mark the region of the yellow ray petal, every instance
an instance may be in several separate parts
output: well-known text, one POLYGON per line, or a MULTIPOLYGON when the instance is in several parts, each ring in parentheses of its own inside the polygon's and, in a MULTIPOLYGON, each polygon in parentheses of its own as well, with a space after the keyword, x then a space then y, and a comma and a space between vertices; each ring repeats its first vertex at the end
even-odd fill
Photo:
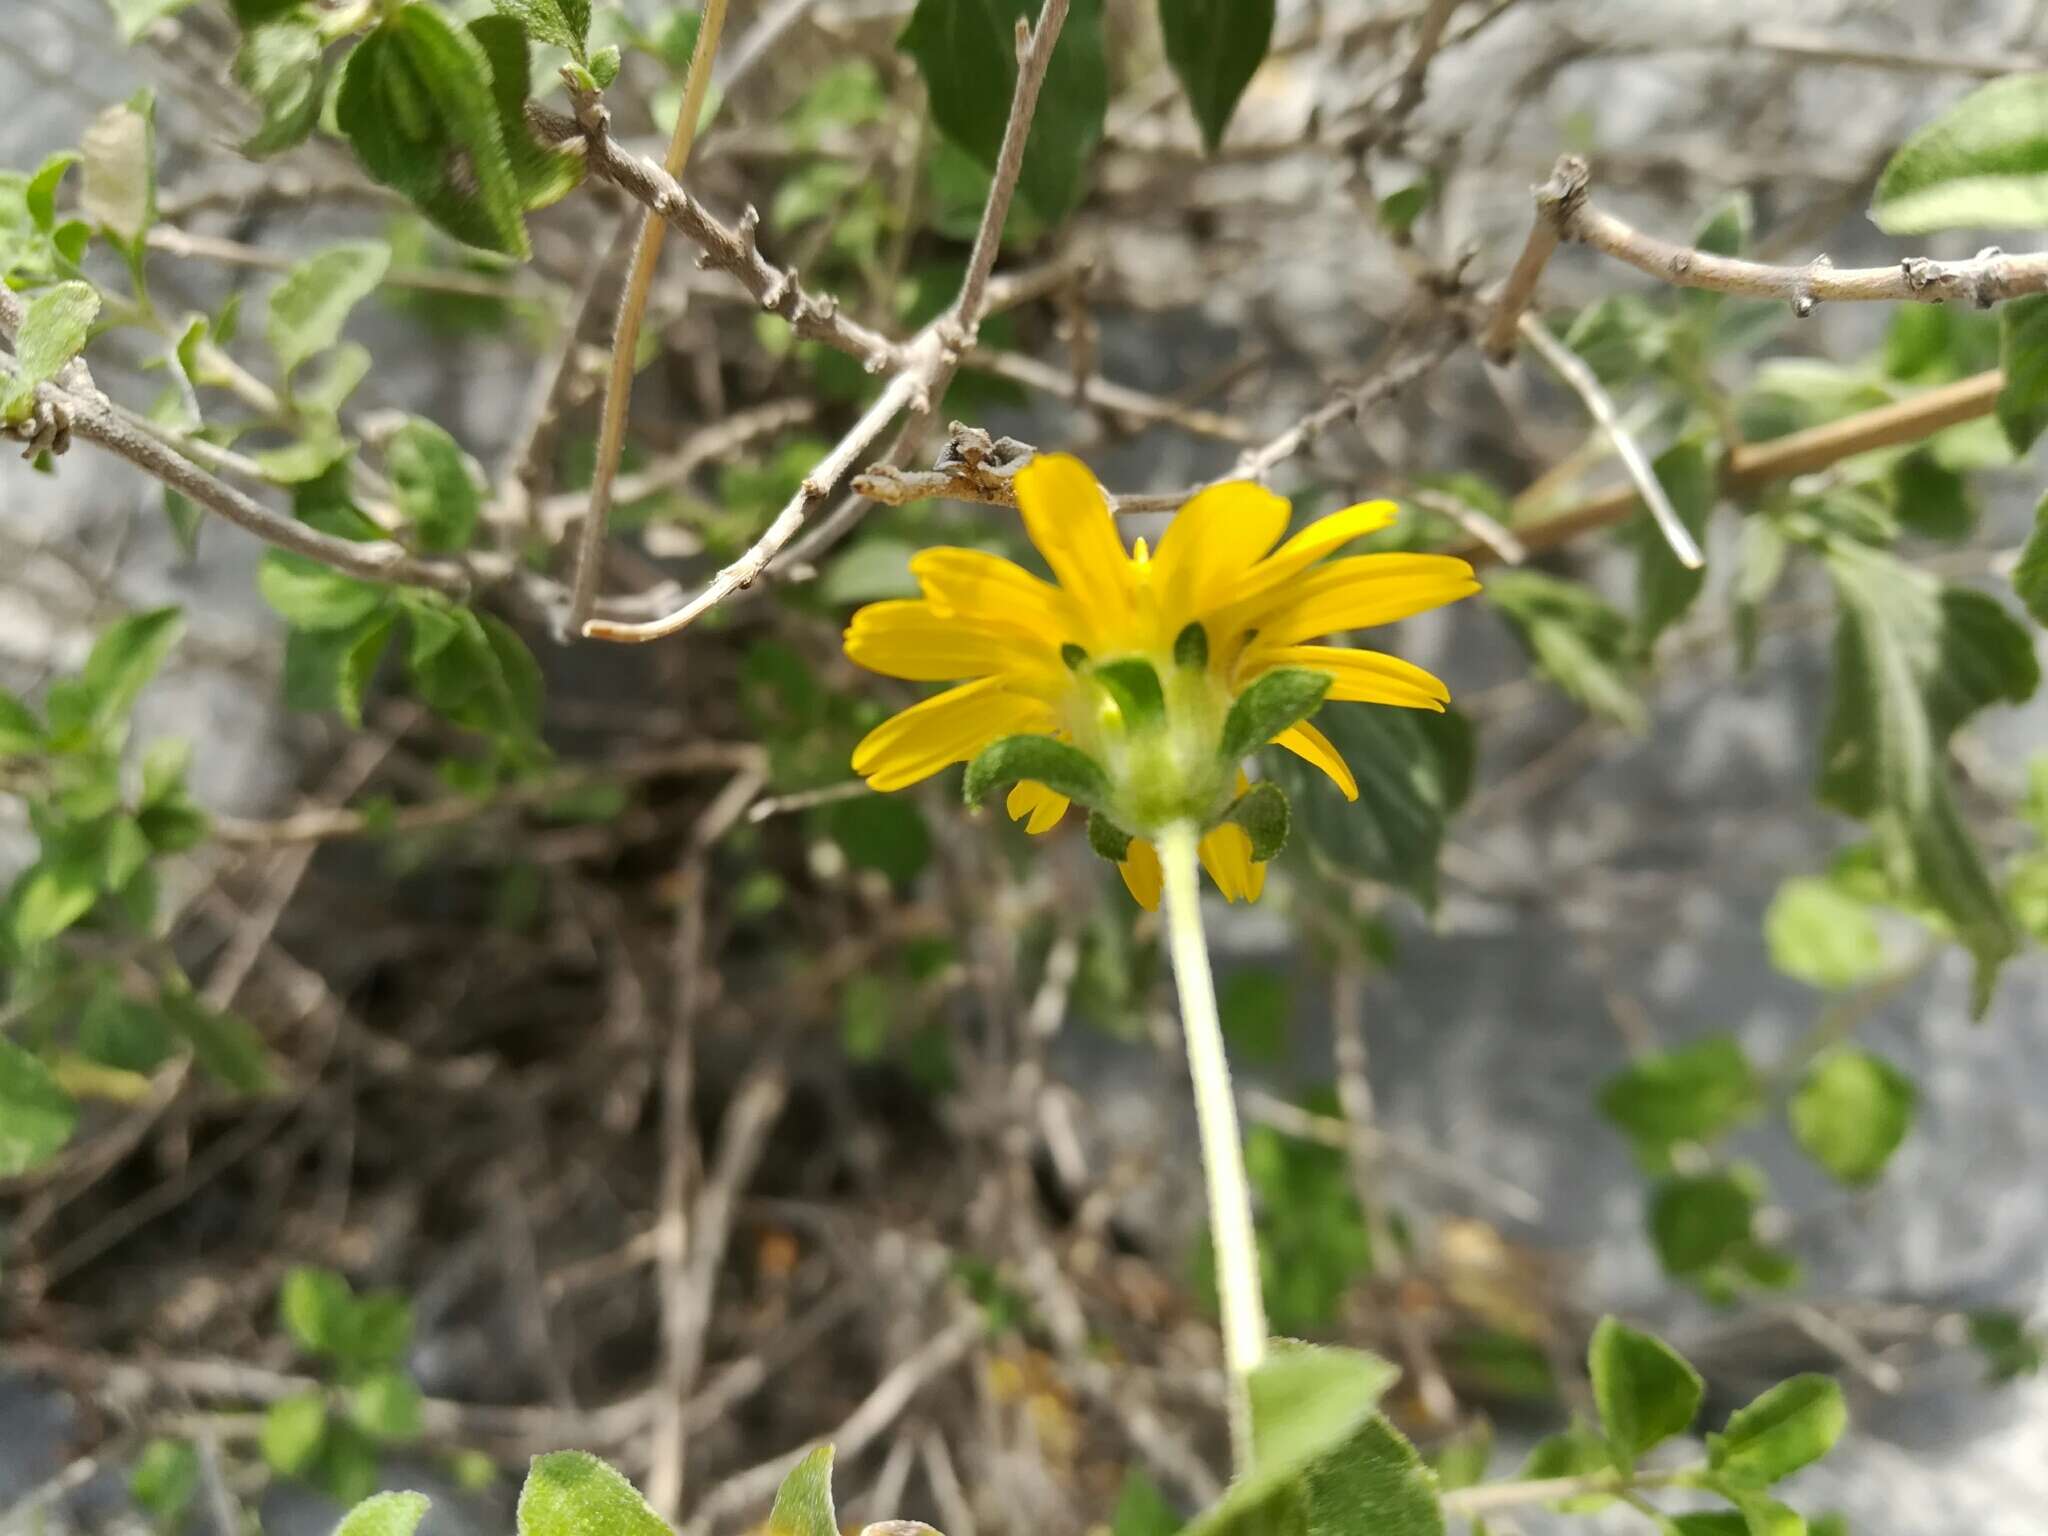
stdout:
POLYGON ((1012 820, 1026 821, 1025 831, 1031 835, 1040 835, 1055 828, 1063 818, 1070 804, 1069 799, 1034 781, 1019 781, 1011 790, 1006 800, 1006 810, 1012 820))
POLYGON ((845 652, 854 663, 877 673, 917 681, 949 681, 1008 673, 1036 691, 1066 686, 1065 668, 1053 646, 1029 629, 997 618, 948 614, 925 600, 893 600, 864 606, 854 616, 844 636, 845 652))
POLYGON ((1384 554, 1347 557, 1313 572, 1287 590, 1276 593, 1245 620, 1265 645, 1287 645, 1339 631, 1385 624, 1452 602, 1480 590, 1468 563, 1455 557, 1419 554, 1384 554))
POLYGON ((1234 605, 1277 589, 1302 571, 1353 540, 1388 526, 1399 513, 1395 503, 1387 499, 1353 505, 1314 521, 1286 541, 1265 560, 1243 572, 1241 582, 1229 598, 1234 605))
POLYGON ((1147 840, 1133 837, 1128 847, 1126 857, 1117 867, 1131 896, 1146 910, 1156 912, 1159 908, 1163 884, 1163 872, 1155 849, 1147 840))
POLYGON ((910 569, 929 600, 939 609, 967 616, 999 619, 1032 630, 1055 648, 1072 634, 1071 602, 1060 590, 1008 560, 980 550, 940 546, 922 550, 910 560, 910 569))
POLYGON ((1202 489, 1181 508, 1153 554, 1153 580, 1160 592, 1164 616, 1173 631, 1223 605, 1247 570, 1269 553, 1286 528, 1290 513, 1288 502, 1251 482, 1233 482, 1202 489))
POLYGON ((1263 867, 1254 862, 1249 835, 1238 824, 1225 822, 1204 834, 1198 845, 1201 861, 1222 894, 1231 902, 1254 900, 1262 883, 1263 867))
POLYGON ((1040 454, 1016 474, 1014 482, 1027 533, 1077 607, 1077 616, 1093 637, 1113 634, 1126 624, 1132 608, 1130 564, 1101 491, 1091 472, 1079 460, 1064 454, 1040 454))
POLYGON ((1356 801, 1359 793, 1356 779, 1343 757, 1329 740, 1311 724, 1305 721, 1296 724, 1275 738, 1274 743, 1293 753, 1321 770, 1335 782, 1348 800, 1356 801))
POLYGON ((1388 654, 1365 650, 1317 645, 1269 646, 1255 645, 1246 659, 1245 677, 1272 667, 1301 667, 1330 673, 1335 680, 1327 697, 1333 701, 1378 703, 1441 712, 1450 697, 1447 687, 1427 670, 1388 654))
POLYGON ((967 761, 991 742, 1007 735, 1051 730, 1054 712, 1043 701, 1005 689, 1003 679, 990 677, 949 689, 905 710, 876 726, 855 749, 851 765, 875 790, 886 792, 907 787, 956 762, 967 761))

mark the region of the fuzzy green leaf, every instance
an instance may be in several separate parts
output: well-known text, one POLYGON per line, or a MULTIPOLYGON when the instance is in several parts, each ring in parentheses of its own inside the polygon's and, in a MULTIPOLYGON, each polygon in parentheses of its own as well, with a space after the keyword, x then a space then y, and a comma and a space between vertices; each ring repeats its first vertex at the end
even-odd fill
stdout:
POLYGON ((765 1526, 766 1536, 839 1536, 831 1485, 834 1447, 824 1443, 805 1455, 782 1481, 765 1526))
POLYGON ((1525 568, 1489 576, 1485 596, 1508 618, 1537 665, 1537 669, 1588 710, 1637 733, 1648 728, 1647 712, 1637 689, 1637 664, 1627 619, 1588 587, 1525 568))
POLYGON ((535 41, 566 48, 578 61, 584 60, 591 19, 590 0, 491 0, 499 15, 516 20, 535 41))
POLYGON ((2013 576, 2015 591, 2033 618, 2042 625, 2048 625, 2048 495, 2036 507, 2034 526, 2021 551, 2013 576))
POLYGON ((1977 962, 1976 1008, 1986 1007, 1999 966, 2018 946, 2016 927, 1951 797, 1945 747, 1949 734, 1976 710, 1995 702, 2019 702, 2032 695, 2040 676, 2025 630, 1983 595, 1946 588, 1885 552, 1838 538, 1828 545, 1827 562, 1839 599, 1834 700, 1823 744, 1822 801, 1871 825, 1887 875, 1899 890, 1914 892, 1942 912, 1977 962))
POLYGON ((516 1517, 518 1536, 673 1536, 668 1527, 626 1478, 600 1459, 583 1452, 567 1451, 535 1456, 519 1497, 516 1517))
POLYGON ((412 417, 393 435, 386 449, 386 459, 400 511, 417 532, 421 549, 438 553, 466 550, 475 530, 481 508, 481 497, 454 439, 432 422, 412 417))
POLYGON ((1912 1127, 1918 1094, 1912 1082, 1889 1063, 1856 1047, 1844 1047, 1828 1053, 1810 1067, 1788 1108, 1791 1126, 1803 1150, 1838 1180, 1854 1186, 1874 1182, 1912 1127))
POLYGON ((1596 1100, 1603 1115, 1642 1147, 1661 1151, 1678 1141, 1708 1142, 1755 1114, 1762 1104, 1761 1082, 1739 1044, 1729 1035, 1715 1035, 1691 1045, 1638 1058, 1602 1086, 1596 1100))
POLYGON ((1774 966, 1782 973, 1824 990, 1847 990, 1869 984, 1885 973, 1889 961, 1872 910, 1831 880, 1795 877, 1780 886, 1765 915, 1764 932, 1774 966))
POLYGON ((431 1504, 425 1496, 415 1492, 389 1492, 376 1495, 356 1505, 337 1526, 333 1536, 413 1536, 431 1504))
POLYGON ((1086 825, 1092 850, 1099 856, 1113 863, 1121 863, 1128 855, 1131 835, 1115 825, 1110 819, 1098 811, 1091 811, 1086 825))
POLYGON ((1006 737, 983 749, 968 765, 964 783, 964 799, 970 805, 978 805, 992 790, 1024 780, 1035 781, 1089 809, 1100 809, 1110 800, 1110 784, 1101 766, 1076 747, 1048 736, 1031 734, 1006 737))
POLYGON ((155 114, 153 94, 145 89, 126 102, 105 108, 86 131, 79 143, 83 165, 80 205, 85 217, 131 247, 156 222, 155 114))
POLYGON ((1681 1277, 1695 1277, 1726 1261, 1751 1240, 1755 1197, 1748 1185, 1728 1173, 1667 1178, 1656 1186, 1650 1196, 1649 1227, 1661 1261, 1668 1272, 1681 1277))
POLYGON ((60 370, 83 349, 102 302, 97 291, 84 282, 71 281, 43 290, 30 300, 16 339, 15 358, 18 378, 31 386, 54 378, 60 370))
POLYGON ((10 1178, 29 1171, 53 1157, 68 1142, 76 1123, 77 1109, 39 1058, 0 1036, 0 1177, 10 1178))
POLYGON ((1689 1428, 1699 1409, 1704 1387, 1698 1372, 1671 1347, 1655 1336, 1629 1328, 1610 1316, 1598 1323, 1589 1347, 1588 1364, 1595 1401, 1616 1464, 1630 1470, 1643 1452, 1689 1428))
POLYGON ((1261 675, 1233 703, 1224 723, 1218 756, 1225 762, 1234 765, 1317 711, 1334 681, 1330 674, 1302 668, 1278 668, 1261 675))
POLYGON ((259 126, 241 145, 242 153, 256 159, 281 153, 307 140, 319 119, 328 81, 322 34, 312 22, 295 14, 247 32, 230 68, 235 81, 259 106, 263 115, 259 126))
POLYGON ((324 1400, 318 1392, 312 1392, 276 1401, 266 1413, 259 1435, 259 1445, 265 1460, 275 1472, 294 1477, 308 1470, 318 1455, 327 1429, 327 1415, 324 1400))
POLYGON ((2000 310, 2000 363, 2005 377, 1996 402, 1996 416, 2015 454, 2025 456, 2048 422, 2048 295, 2036 294, 2014 299, 2000 310))
POLYGON ((1126 727, 1142 728, 1155 723, 1162 718, 1165 706, 1164 695, 1158 675, 1151 663, 1141 658, 1126 658, 1103 663, 1091 669, 1089 675, 1107 689, 1116 701, 1126 727))
POLYGON ((380 284, 390 264, 390 246, 378 241, 353 241, 332 246, 294 265, 270 296, 265 336, 286 375, 312 357, 337 343, 351 310, 380 284))
POLYGON ((1262 781, 1253 785, 1231 805, 1223 818, 1244 828, 1251 840, 1253 858, 1261 863, 1277 857, 1288 840, 1290 828, 1290 807, 1287 795, 1278 785, 1269 781, 1262 781))
POLYGON ((1208 149, 1213 153, 1220 144, 1240 97, 1268 53, 1275 19, 1275 0, 1159 0, 1159 16, 1168 60, 1183 87, 1208 149))
POLYGON ((530 256, 518 183, 504 139, 488 54, 470 30, 456 27, 427 4, 404 5, 350 54, 336 102, 336 121, 372 178, 401 192, 445 232, 469 244, 523 260, 530 256))
MULTIPOLYGON (((1018 71, 1013 29, 1017 20, 1035 21, 1040 9, 1037 0, 919 0, 897 44, 914 59, 929 93, 932 119, 942 134, 990 172, 996 165, 1018 71)), ((1051 60, 1029 134, 1019 182, 1020 195, 1042 219, 1057 223, 1077 205, 1085 189, 1087 170, 1103 132, 1110 92, 1101 0, 1074 0, 1051 60)))
POLYGON ((1956 228, 2048 228, 2048 73, 2026 73, 1991 82, 1970 94, 1909 138, 1893 156, 1879 177, 1871 209, 1872 219, 1888 233, 1904 235, 1956 228))
POLYGON ((1724 1432, 1707 1436, 1711 1467, 1725 1479, 1761 1486, 1774 1482, 1821 1458, 1831 1449, 1849 1423, 1843 1391, 1832 1378, 1809 1372, 1779 1383, 1730 1416, 1724 1432))

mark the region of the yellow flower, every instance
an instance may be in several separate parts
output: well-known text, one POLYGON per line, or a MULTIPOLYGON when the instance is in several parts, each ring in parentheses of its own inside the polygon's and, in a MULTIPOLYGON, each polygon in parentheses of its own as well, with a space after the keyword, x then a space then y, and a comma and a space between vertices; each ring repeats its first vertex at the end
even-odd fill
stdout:
MULTIPOLYGON (((1229 483, 1201 491, 1180 510, 1155 550, 1125 551, 1094 475, 1075 458, 1054 454, 1034 458, 1014 479, 1025 528, 1056 578, 1051 584, 1000 557, 964 548, 927 548, 910 562, 923 597, 868 605, 856 613, 844 637, 848 657, 872 671, 909 680, 957 683, 880 724, 856 748, 852 766, 878 792, 905 788, 1012 735, 1047 735, 1071 744, 1103 767, 1117 795, 1116 823, 1134 834, 1119 868, 1134 898, 1150 909, 1160 900, 1160 862, 1146 836, 1181 815, 1203 824, 1202 861, 1228 900, 1256 900, 1265 876, 1244 826, 1218 819, 1247 784, 1238 764, 1216 762, 1229 710, 1257 680, 1286 668, 1329 676, 1328 698, 1441 711, 1450 695, 1433 674, 1387 654, 1309 643, 1337 632, 1384 624, 1463 598, 1479 589, 1465 560, 1430 554, 1367 554, 1326 561, 1344 545, 1391 522, 1396 508, 1386 500, 1358 505, 1321 519, 1281 543, 1290 515, 1289 503, 1254 483, 1229 483), (1125 681, 1132 663, 1152 703, 1139 721, 1125 681)), ((1330 741, 1303 718, 1271 739, 1326 773, 1351 800, 1359 793, 1351 769, 1330 741)), ((1058 824, 1071 802, 1043 785, 1022 781, 1009 793, 1008 812, 1036 835, 1058 824)))

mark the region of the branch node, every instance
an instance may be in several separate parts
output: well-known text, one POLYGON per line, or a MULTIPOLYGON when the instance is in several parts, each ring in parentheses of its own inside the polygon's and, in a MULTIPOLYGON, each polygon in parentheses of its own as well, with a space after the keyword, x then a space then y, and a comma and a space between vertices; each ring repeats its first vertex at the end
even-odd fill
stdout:
POLYGON ((1971 297, 1975 308, 1988 311, 2004 296, 2005 280, 2006 275, 2002 249, 1994 244, 1978 250, 1972 262, 1971 297))
POLYGON ((1797 286, 1792 303, 1792 310, 1795 318, 1806 319, 1812 314, 1820 301, 1813 291, 1815 277, 1820 271, 1832 268, 1832 259, 1825 253, 1820 253, 1809 263, 1797 286))
POLYGON ((58 458, 67 453, 71 444, 72 424, 69 412, 59 401, 47 398, 37 398, 28 416, 15 424, 0 424, 0 434, 14 438, 26 444, 21 457, 31 462, 45 453, 58 458))
POLYGON ((1551 223, 1561 241, 1574 239, 1574 226, 1587 198, 1590 182, 1590 166, 1584 158, 1576 155, 1566 155, 1558 160, 1549 179, 1533 190, 1538 215, 1551 223))

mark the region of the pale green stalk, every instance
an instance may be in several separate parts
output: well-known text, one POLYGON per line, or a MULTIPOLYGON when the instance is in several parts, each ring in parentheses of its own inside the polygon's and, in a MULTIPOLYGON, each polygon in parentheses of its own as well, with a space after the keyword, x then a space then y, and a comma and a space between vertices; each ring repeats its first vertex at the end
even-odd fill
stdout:
POLYGON ((1233 1459, 1239 1476, 1248 1471, 1252 1454, 1248 1378, 1264 1359, 1268 1335, 1249 1188, 1201 913, 1196 827, 1181 821, 1166 828, 1156 840, 1163 874, 1163 903, 1192 1084, 1208 1200, 1228 1382, 1233 1459))

